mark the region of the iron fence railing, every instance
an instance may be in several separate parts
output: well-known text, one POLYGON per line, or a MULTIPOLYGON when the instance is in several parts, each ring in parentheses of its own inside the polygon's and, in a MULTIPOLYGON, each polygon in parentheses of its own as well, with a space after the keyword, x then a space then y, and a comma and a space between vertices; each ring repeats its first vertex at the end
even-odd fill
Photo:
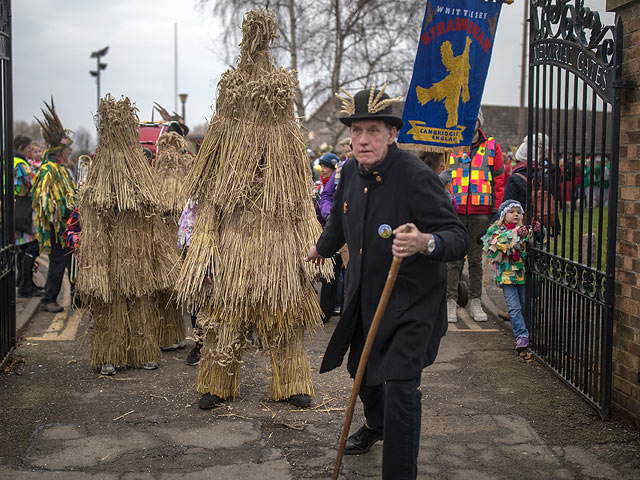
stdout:
POLYGON ((617 203, 617 194, 622 36, 622 23, 619 18, 615 26, 603 26, 598 13, 584 6, 583 2, 530 0, 530 23, 528 159, 527 217, 541 219, 545 227, 544 234, 536 236, 528 256, 526 311, 533 353, 604 416, 610 414, 617 203))
POLYGON ((11 59, 11 0, 0 0, 0 170, 1 174, 0 193, 0 366, 2 366, 15 346, 16 336, 14 237, 13 142, 12 72, 11 59))

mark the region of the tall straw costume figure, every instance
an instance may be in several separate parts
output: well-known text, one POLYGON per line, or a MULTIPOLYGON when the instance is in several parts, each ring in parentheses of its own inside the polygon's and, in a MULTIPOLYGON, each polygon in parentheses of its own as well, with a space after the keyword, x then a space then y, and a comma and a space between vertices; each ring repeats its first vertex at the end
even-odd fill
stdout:
POLYGON ((65 249, 63 236, 67 220, 72 210, 70 206, 76 186, 65 164, 71 154, 71 144, 70 131, 64 128, 55 110, 53 97, 50 104, 45 103, 46 109, 42 109, 43 120, 36 119, 40 125, 47 147, 43 155, 43 161, 33 180, 32 189, 32 204, 34 211, 35 235, 42 253, 49 252, 49 266, 45 287, 41 299, 41 309, 53 313, 59 312, 63 310, 56 300, 60 291, 65 270, 69 263, 70 257, 65 249))
POLYGON ((115 374, 115 367, 131 367, 156 368, 160 355, 158 340, 159 315, 153 295, 160 290, 167 290, 174 285, 177 272, 175 265, 177 253, 170 246, 168 230, 158 215, 160 202, 153 172, 139 144, 138 121, 135 109, 127 97, 117 101, 108 93, 100 102, 96 119, 98 134, 98 147, 79 200, 79 212, 83 230, 78 262, 79 268, 77 288, 86 298, 94 323, 89 353, 91 367, 105 374, 115 374))
POLYGON ((191 243, 179 276, 179 299, 187 302, 190 311, 199 311, 198 321, 204 332, 196 389, 202 396, 200 408, 214 408, 223 400, 235 397, 238 388, 240 363, 250 332, 271 355, 271 396, 274 401, 287 400, 299 406, 309 405, 313 390, 308 359, 303 344, 303 334, 321 325, 321 311, 310 279, 317 274, 331 276, 332 264, 319 268, 305 263, 299 252, 312 245, 321 228, 315 217, 311 200, 311 174, 303 138, 293 112, 293 103, 297 82, 292 71, 274 67, 270 46, 278 28, 272 13, 254 10, 246 13, 242 27, 243 37, 238 65, 224 73, 219 82, 215 116, 210 123, 194 166, 186 182, 186 194, 199 203, 191 243))
MULTIPOLYGON (((157 141, 158 153, 153 163, 153 167, 160 193, 160 201, 161 217, 164 222, 169 233, 168 238, 172 245, 175 250, 174 241, 178 234, 178 223, 183 207, 187 201, 184 191, 184 181, 193 164, 193 156, 187 149, 187 143, 183 136, 175 132, 170 132, 160 136, 157 141)), ((173 289, 157 292, 157 303, 160 314, 160 322, 158 340, 162 350, 172 350, 183 347, 186 333, 184 319, 181 306, 176 303, 173 289)))

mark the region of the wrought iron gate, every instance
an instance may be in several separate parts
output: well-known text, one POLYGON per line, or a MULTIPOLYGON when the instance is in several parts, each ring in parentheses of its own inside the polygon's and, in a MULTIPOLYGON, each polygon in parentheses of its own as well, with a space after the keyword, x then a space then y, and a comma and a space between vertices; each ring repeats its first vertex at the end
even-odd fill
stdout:
POLYGON ((535 238, 528 259, 526 311, 532 350, 538 359, 554 371, 603 415, 610 413, 616 232, 622 37, 622 23, 619 17, 615 26, 602 26, 599 13, 584 7, 583 0, 530 0, 530 14, 528 139, 528 172, 527 211, 529 218, 541 218, 546 231, 535 238))
POLYGON ((15 346, 16 335, 15 320, 15 281, 14 236, 13 157, 13 116, 12 93, 11 38, 11 0, 0 0, 0 168, 2 179, 0 195, 0 366, 2 366, 15 346))

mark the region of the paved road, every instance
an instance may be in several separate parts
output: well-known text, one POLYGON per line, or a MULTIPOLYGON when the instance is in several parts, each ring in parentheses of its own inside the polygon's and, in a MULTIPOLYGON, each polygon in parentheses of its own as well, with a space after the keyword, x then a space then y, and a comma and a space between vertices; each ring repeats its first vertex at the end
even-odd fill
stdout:
MULTIPOLYGON (((89 371, 87 359, 88 321, 80 312, 60 314, 38 313, 25 331, 15 354, 24 362, 15 364, 12 371, 0 377, 0 479, 219 479, 296 479, 329 478, 352 383, 343 369, 318 376, 318 365, 336 319, 334 319, 308 343, 316 390, 313 409, 304 411, 268 399, 267 361, 259 352, 247 353, 238 398, 216 411, 202 411, 197 408, 198 396, 194 389, 196 368, 184 365, 185 350, 164 353, 160 368, 156 371, 126 370, 105 378, 89 371)), ((421 389, 423 393, 422 437, 419 464, 421 479, 634 479, 640 478, 640 433, 620 420, 602 421, 595 412, 533 359, 514 353, 512 334, 492 320, 479 325, 460 309, 460 319, 445 338, 436 363, 424 372, 421 389)), ((344 458, 343 479, 379 478, 382 448, 376 445, 368 455, 344 458)), ((354 430, 363 422, 360 408, 354 418, 354 430)))

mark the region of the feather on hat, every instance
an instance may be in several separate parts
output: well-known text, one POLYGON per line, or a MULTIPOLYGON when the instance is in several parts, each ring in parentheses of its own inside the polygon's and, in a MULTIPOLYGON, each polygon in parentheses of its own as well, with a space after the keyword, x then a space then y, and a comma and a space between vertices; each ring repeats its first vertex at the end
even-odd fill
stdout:
POLYGON ((45 100, 44 102, 46 109, 41 109, 43 116, 43 120, 36 118, 36 120, 40 126, 41 133, 48 147, 48 153, 55 153, 69 146, 73 143, 69 135, 71 131, 64 128, 55 110, 53 98, 51 95, 51 102, 49 105, 45 100))

